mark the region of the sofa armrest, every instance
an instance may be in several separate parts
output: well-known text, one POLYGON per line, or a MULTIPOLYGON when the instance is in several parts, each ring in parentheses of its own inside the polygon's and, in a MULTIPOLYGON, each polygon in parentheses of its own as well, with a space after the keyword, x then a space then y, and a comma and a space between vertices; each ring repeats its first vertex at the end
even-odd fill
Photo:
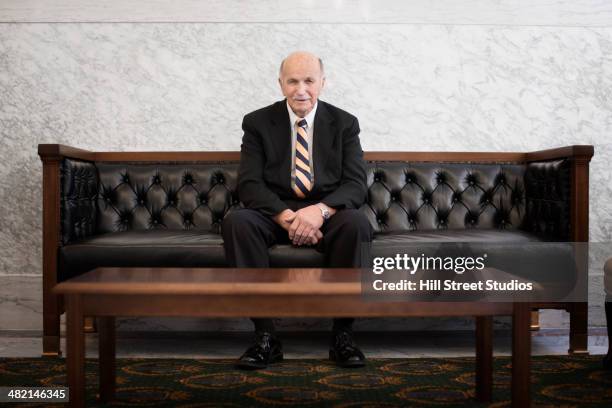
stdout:
POLYGON ((64 158, 69 158, 87 161, 94 161, 94 152, 59 144, 38 144, 38 152, 39 156, 43 162, 50 160, 60 160, 64 158))
POLYGON ((527 163, 524 177, 526 214, 523 228, 547 240, 558 241, 568 241, 570 234, 570 209, 571 205, 570 194, 571 189, 570 172, 570 162, 564 159, 549 161, 527 163))
POLYGON ((94 152, 58 144, 38 144, 38 151, 43 167, 43 263, 56 264, 56 256, 57 248, 73 240, 82 238, 88 234, 92 233, 95 226, 95 202, 94 196, 97 192, 97 171, 93 163, 94 157, 94 152))
POLYGON ((527 210, 525 228, 548 239, 557 241, 588 242, 589 190, 589 163, 594 153, 594 148, 590 145, 574 145, 565 147, 526 153, 527 170, 525 176, 525 185, 527 210))
POLYGON ((571 160, 583 160, 590 161, 594 153, 594 147, 591 145, 573 145, 562 147, 526 153, 526 162, 539 162, 564 159, 571 160))
POLYGON ((99 182, 98 169, 94 163, 65 157, 61 162, 60 171, 60 200, 61 244, 65 245, 71 242, 85 238, 94 234, 97 222, 97 199, 99 182))

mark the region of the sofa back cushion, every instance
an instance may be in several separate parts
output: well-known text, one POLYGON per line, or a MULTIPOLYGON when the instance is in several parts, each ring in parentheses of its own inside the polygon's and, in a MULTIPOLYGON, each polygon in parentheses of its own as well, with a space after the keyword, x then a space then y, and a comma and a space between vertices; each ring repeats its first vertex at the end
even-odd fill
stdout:
MULTIPOLYGON (((519 228, 525 216, 524 165, 501 165, 497 164, 368 162, 368 199, 362 209, 368 217, 376 233, 434 229, 498 228, 519 228)), ((238 163, 210 164, 136 164, 96 163, 99 175, 97 230, 103 232, 164 228, 171 229, 197 229, 219 233, 221 221, 229 209, 240 204, 236 192, 238 163)))
POLYGON ((380 162, 368 164, 368 201, 364 209, 376 233, 397 232, 416 230, 481 228, 515 229, 521 227, 525 218, 525 190, 524 185, 525 165, 519 164, 422 163, 380 162))
POLYGON ((236 192, 238 163, 208 164, 136 164, 96 163, 99 174, 98 215, 97 225, 99 233, 115 231, 156 229, 192 229, 219 232, 222 219, 230 208, 239 204, 236 192))

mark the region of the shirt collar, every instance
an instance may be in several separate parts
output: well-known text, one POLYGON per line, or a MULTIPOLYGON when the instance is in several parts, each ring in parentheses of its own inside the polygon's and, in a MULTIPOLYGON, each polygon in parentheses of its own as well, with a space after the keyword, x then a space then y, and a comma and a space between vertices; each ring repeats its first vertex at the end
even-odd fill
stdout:
MULTIPOLYGON (((316 112, 318 105, 318 99, 312 110, 308 113, 304 119, 305 119, 309 128, 313 127, 316 112)), ((286 104, 289 115, 290 122, 292 127, 294 126, 296 122, 299 117, 294 113, 289 104, 287 100, 286 104)))

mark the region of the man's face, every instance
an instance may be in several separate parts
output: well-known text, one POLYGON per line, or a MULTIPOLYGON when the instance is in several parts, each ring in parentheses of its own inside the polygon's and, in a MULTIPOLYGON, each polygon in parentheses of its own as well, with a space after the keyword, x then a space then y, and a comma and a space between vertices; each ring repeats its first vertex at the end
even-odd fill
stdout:
POLYGON ((306 116, 313 108, 324 85, 325 79, 321 71, 319 62, 317 58, 310 56, 294 55, 287 58, 283 65, 279 80, 283 95, 287 98, 288 103, 294 113, 300 117, 306 116))

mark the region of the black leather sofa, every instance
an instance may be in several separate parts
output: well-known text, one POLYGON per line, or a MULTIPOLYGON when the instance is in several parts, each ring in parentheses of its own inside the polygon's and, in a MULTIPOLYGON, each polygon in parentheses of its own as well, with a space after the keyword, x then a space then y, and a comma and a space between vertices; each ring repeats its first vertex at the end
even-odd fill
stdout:
MULTIPOLYGON (((49 293, 54 284, 99 266, 224 267, 225 263, 220 230, 223 217, 241 205, 236 189, 239 152, 91 152, 60 145, 39 145, 39 154, 43 162, 44 260, 44 354, 56 354, 59 349, 59 315, 62 311, 62 300, 49 293)), ((588 165, 593 153, 593 146, 570 146, 562 148, 530 153, 410 153, 372 152, 364 154, 368 164, 368 200, 361 210, 368 216, 375 233, 372 250, 375 257, 390 245, 418 248, 421 243, 446 241, 517 243, 547 241, 588 241, 588 165)), ((311 267, 324 265, 323 255, 312 249, 279 245, 270 249, 271 263, 278 267, 311 267)), ((569 304, 534 304, 534 309, 541 307, 565 308, 571 315, 571 352, 586 351, 586 303, 569 304)))

